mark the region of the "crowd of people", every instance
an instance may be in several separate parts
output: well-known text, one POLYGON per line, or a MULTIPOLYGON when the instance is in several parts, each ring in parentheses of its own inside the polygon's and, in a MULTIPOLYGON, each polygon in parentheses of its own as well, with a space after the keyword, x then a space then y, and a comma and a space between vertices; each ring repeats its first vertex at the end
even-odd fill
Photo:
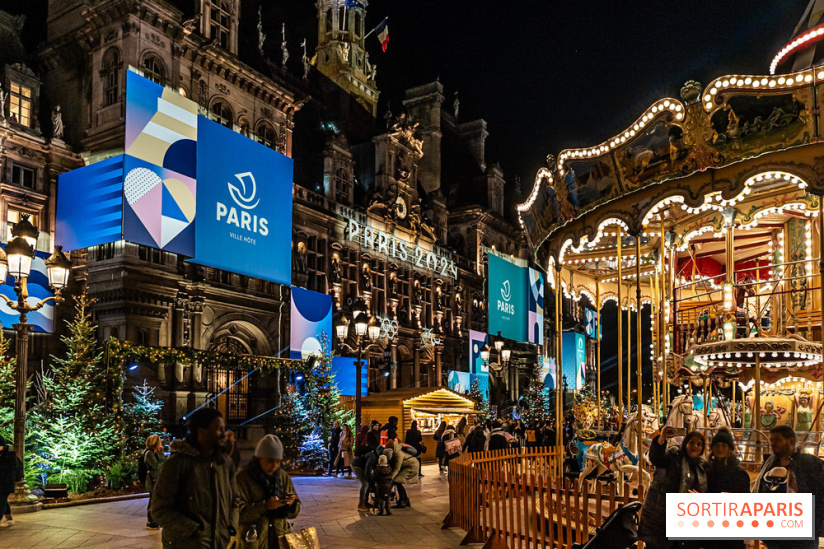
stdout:
MULTIPOLYGON (((711 440, 708 460, 704 459, 706 440, 703 434, 694 431, 685 435, 679 445, 670 445, 669 441, 675 436, 675 430, 667 425, 652 441, 648 456, 655 469, 653 479, 643 505, 638 533, 648 549, 696 549, 745 548, 745 541, 718 540, 710 541, 673 541, 666 538, 666 493, 704 492, 713 493, 751 493, 750 478, 739 462, 733 437, 728 429, 722 428, 716 431, 711 440)), ((824 463, 816 456, 798 451, 795 432, 788 425, 773 427, 770 432, 771 454, 765 461, 751 491, 759 493, 773 493, 777 491, 814 494, 815 501, 820 502, 824 496, 824 463)), ((763 542, 769 549, 817 549, 819 537, 823 535, 824 505, 815 504, 816 539, 812 540, 767 540, 763 542)))
POLYGON ((258 442, 252 459, 239 469, 240 453, 232 433, 226 431, 224 420, 219 411, 211 408, 202 408, 192 413, 188 420, 188 432, 185 438, 171 441, 171 455, 166 459, 161 439, 155 435, 148 437, 142 458, 145 474, 145 485, 150 495, 147 513, 147 528, 161 528, 163 547, 227 547, 233 539, 238 549, 264 549, 270 547, 269 541, 291 532, 288 520, 296 518, 300 511, 300 500, 289 476, 282 467, 284 448, 277 436, 267 435, 258 442))

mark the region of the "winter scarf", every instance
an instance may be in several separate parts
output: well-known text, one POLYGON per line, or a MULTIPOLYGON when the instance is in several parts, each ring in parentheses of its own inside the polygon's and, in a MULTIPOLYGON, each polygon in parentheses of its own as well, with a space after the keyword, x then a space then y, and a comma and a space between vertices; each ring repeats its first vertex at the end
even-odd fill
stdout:
MULTIPOLYGON (((257 459, 253 459, 247 467, 247 471, 257 484, 262 488, 266 498, 275 497, 284 498, 285 494, 281 485, 279 476, 277 470, 273 476, 266 475, 261 468, 257 459)), ((273 510, 268 512, 273 515, 273 510)))
POLYGON ((699 460, 690 460, 685 454, 681 461, 681 475, 679 487, 679 493, 685 493, 694 490, 700 493, 706 492, 707 488, 707 478, 705 470, 699 460))

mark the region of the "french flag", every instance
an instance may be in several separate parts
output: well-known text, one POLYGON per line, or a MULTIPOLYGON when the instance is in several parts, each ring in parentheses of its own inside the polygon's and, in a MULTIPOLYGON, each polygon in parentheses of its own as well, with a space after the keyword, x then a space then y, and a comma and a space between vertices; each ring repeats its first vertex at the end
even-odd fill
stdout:
POLYGON ((376 34, 377 32, 377 37, 381 44, 383 52, 386 52, 388 47, 389 35, 387 19, 384 19, 375 29, 376 34))

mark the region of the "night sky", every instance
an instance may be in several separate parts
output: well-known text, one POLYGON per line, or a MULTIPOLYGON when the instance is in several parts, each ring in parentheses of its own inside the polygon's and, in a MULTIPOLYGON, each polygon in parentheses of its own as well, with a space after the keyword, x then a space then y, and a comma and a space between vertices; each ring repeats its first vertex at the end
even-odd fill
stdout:
MULTIPOLYGON (((462 122, 482 116, 489 124, 488 160, 500 162, 509 183, 519 174, 524 194, 528 193, 535 174, 548 153, 557 154, 564 148, 592 146, 626 129, 653 101, 666 96, 678 98, 681 85, 690 78, 705 84, 723 74, 767 74, 771 59, 790 37, 808 2, 804 0, 762 0, 705 2, 694 0, 617 2, 613 1, 485 0, 370 0, 367 25, 370 29, 388 15, 390 32, 388 53, 382 53, 374 35, 366 41, 372 61, 378 68, 378 84, 382 92, 379 116, 384 115, 388 101, 397 115, 405 89, 438 79, 445 87, 449 107, 455 90, 460 92, 462 122)), ((281 22, 286 22, 294 72, 300 74, 299 42, 306 36, 311 49, 317 42, 317 25, 313 0, 243 0, 241 17, 245 20, 241 40, 256 42, 255 24, 258 5, 263 5, 265 31, 270 37, 266 50, 277 60, 281 22)), ((44 39, 46 0, 1 0, 0 9, 29 15, 24 40, 31 49, 44 39)), ((615 379, 614 322, 605 322, 604 387, 615 379)))
MULTIPOLYGON (((585 1, 513 0, 370 0, 367 23, 370 29, 389 15, 390 40, 388 52, 383 54, 374 35, 367 40, 372 62, 378 66, 378 83, 382 93, 379 114, 384 114, 388 100, 397 115, 405 89, 440 78, 448 95, 447 104, 451 106, 454 90, 460 91, 462 121, 482 116, 489 123, 488 156, 500 162, 510 183, 519 174, 525 194, 547 154, 567 148, 594 145, 620 132, 659 97, 678 97, 682 83, 692 78, 705 84, 722 74, 766 74, 772 57, 789 39, 807 4, 807 0, 761 0, 708 2, 699 0, 618 2, 606 0, 585 1)), ((300 70, 299 42, 306 37, 311 48, 317 40, 314 0, 242 0, 241 17, 247 21, 240 40, 258 40, 253 30, 258 6, 263 5, 265 29, 276 60, 281 23, 285 21, 296 74, 300 70)), ((46 0, 0 0, 0 10, 29 13, 25 39, 30 48, 44 39, 46 0)))

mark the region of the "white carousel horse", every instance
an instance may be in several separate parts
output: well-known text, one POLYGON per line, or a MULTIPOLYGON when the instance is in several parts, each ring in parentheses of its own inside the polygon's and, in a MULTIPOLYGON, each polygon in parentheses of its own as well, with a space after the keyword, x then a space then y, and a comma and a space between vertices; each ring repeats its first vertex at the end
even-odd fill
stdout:
POLYGON ((628 466, 622 467, 621 471, 631 474, 630 482, 638 481, 638 462, 639 458, 644 460, 645 466, 640 479, 641 484, 647 489, 651 480, 648 471, 652 469, 648 456, 652 435, 659 430, 659 420, 650 407, 642 405, 642 448, 640 454, 638 450, 638 432, 637 428, 638 420, 637 414, 633 414, 627 422, 621 442, 621 446, 624 452, 629 457, 632 464, 628 466))
POLYGON ((680 395, 673 400, 671 410, 665 425, 676 428, 684 428, 690 431, 703 425, 703 415, 694 410, 693 400, 691 396, 687 395, 680 395))

